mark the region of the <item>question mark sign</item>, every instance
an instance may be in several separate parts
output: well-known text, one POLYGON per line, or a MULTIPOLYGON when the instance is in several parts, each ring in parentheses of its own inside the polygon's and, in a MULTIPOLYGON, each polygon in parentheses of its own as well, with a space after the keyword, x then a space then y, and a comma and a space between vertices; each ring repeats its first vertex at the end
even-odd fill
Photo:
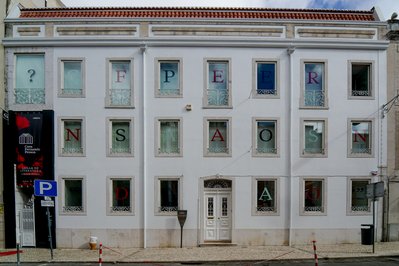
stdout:
POLYGON ((32 78, 35 74, 35 70, 34 69, 30 69, 27 71, 30 75, 29 80, 31 82, 34 80, 32 78))

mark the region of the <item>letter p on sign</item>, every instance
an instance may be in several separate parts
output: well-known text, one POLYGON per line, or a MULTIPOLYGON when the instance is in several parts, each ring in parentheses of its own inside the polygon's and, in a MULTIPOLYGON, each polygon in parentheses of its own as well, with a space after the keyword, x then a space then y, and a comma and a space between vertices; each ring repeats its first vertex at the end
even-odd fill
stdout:
POLYGON ((34 180, 34 195, 37 196, 41 196, 56 197, 57 195, 57 183, 56 181, 48 180, 34 180))

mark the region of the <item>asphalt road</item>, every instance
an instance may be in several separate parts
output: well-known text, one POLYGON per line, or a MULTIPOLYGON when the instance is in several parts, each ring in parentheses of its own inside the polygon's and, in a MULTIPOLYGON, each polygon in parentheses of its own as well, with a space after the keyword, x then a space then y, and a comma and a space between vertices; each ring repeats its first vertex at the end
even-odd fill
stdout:
MULTIPOLYGON (((289 265, 300 266, 314 266, 315 262, 311 260, 292 260, 288 261, 276 261, 272 262, 268 261, 260 262, 262 261, 254 262, 242 262, 238 261, 234 262, 198 263, 104 263, 101 265, 106 266, 118 265, 129 266, 184 266, 188 265, 215 266, 225 266, 229 265, 236 266, 285 266, 289 265)), ((361 258, 341 259, 319 260, 319 266, 391 266, 399 266, 399 257, 383 257, 379 258, 361 258)), ((74 265, 91 266, 98 266, 98 263, 21 263, 21 266, 70 266, 74 265)), ((0 266, 15 266, 17 263, 0 263, 0 266)))

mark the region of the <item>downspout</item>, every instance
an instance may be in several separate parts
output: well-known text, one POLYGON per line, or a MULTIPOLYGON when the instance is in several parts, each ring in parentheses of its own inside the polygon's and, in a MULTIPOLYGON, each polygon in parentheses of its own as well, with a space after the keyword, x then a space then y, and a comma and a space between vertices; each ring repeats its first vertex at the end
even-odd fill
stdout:
POLYGON ((287 168, 288 166, 289 189, 290 190, 289 203, 289 232, 288 236, 289 246, 292 246, 292 234, 293 236, 292 230, 293 216, 292 212, 293 206, 293 190, 292 161, 293 153, 292 155, 293 147, 293 143, 292 139, 293 131, 292 119, 294 107, 293 109, 294 104, 293 99, 294 86, 293 85, 293 70, 292 55, 296 48, 292 47, 287 48, 287 52, 289 59, 289 87, 290 87, 288 95, 289 101, 289 106, 288 125, 289 130, 288 131, 288 139, 289 143, 288 148, 288 155, 289 155, 287 168))
POLYGON ((146 192, 147 186, 146 187, 147 179, 147 169, 146 171, 147 161, 146 157, 147 155, 147 145, 146 136, 147 128, 146 105, 146 52, 148 46, 144 45, 139 48, 142 54, 142 122, 143 126, 142 133, 142 139, 143 147, 142 156, 143 164, 142 162, 143 170, 143 248, 147 248, 147 231, 146 233, 147 225, 147 218, 146 220, 147 210, 146 192))

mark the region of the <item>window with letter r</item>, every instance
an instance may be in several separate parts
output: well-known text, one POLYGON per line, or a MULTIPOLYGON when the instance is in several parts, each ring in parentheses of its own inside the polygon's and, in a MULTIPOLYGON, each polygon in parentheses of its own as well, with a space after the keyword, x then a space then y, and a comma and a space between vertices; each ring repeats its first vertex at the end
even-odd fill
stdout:
POLYGON ((325 67, 324 63, 305 63, 304 82, 304 107, 325 107, 326 103, 325 86, 325 67))

